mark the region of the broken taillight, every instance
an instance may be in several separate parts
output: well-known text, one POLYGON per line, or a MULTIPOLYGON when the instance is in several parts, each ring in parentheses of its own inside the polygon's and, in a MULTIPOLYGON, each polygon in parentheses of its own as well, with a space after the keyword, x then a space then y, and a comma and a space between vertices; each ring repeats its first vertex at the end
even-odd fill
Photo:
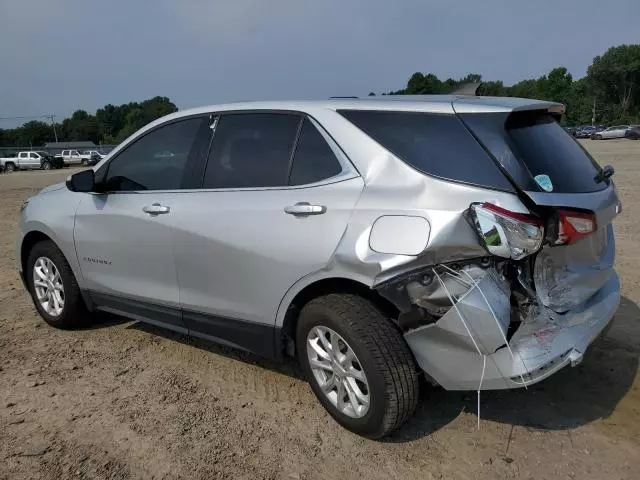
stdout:
POLYGON ((562 209, 558 211, 558 237, 555 245, 565 245, 574 243, 584 237, 589 235, 597 230, 596 218, 594 214, 590 212, 580 212, 562 209))
POLYGON ((497 256, 519 260, 538 251, 542 244, 544 237, 544 228, 542 223, 538 218, 531 215, 513 212, 490 203, 472 204, 470 208, 471 216, 475 227, 485 247, 489 253, 497 256))

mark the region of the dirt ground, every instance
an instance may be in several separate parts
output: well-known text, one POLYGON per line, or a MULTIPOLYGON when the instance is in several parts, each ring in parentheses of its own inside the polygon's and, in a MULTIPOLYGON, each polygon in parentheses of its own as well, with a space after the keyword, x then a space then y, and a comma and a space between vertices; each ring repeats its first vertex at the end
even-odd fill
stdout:
POLYGON ((608 336, 595 344, 580 367, 570 368, 526 391, 483 392, 480 431, 476 430, 476 393, 448 392, 424 385, 419 410, 406 426, 383 441, 368 441, 340 428, 321 407, 293 364, 278 366, 258 358, 115 317, 102 317, 92 326, 78 331, 56 331, 39 318, 16 272, 14 243, 19 207, 26 198, 48 184, 64 179, 69 172, 21 172, 0 176, 0 352, 0 478, 203 478, 290 479, 377 478, 422 479, 521 478, 638 479, 640 468, 640 378, 637 371, 640 348, 640 214, 640 142, 617 140, 584 142, 600 163, 612 163, 616 170, 615 180, 623 201, 623 212, 617 221, 617 267, 622 279, 623 300, 608 336))

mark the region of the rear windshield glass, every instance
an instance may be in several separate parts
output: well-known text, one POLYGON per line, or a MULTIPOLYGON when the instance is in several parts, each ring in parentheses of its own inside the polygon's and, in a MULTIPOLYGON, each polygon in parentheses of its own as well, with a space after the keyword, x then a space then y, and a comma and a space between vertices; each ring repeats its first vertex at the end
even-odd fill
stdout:
POLYGON ((453 115, 411 112, 352 110, 338 110, 341 114, 385 148, 414 168, 426 174, 448 180, 508 191, 513 191, 513 186, 491 158, 469 132, 459 118, 453 115))
POLYGON ((507 172, 520 188, 527 190, 550 191, 558 193, 582 193, 602 190, 608 186, 608 182, 597 183, 594 179, 600 168, 595 161, 578 142, 561 127, 553 116, 543 112, 534 112, 528 111, 509 114, 464 114, 460 116, 471 130, 505 168, 507 172))

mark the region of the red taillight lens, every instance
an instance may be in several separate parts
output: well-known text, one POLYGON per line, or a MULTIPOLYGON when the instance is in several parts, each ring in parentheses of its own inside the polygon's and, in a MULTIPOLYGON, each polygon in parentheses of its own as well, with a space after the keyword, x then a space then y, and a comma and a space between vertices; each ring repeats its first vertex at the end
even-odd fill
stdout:
POLYGON ((555 244, 563 245, 575 243, 582 238, 589 235, 597 230, 596 219, 594 213, 579 212, 568 210, 558 210, 558 239, 555 244))
POLYGON ((514 212, 508 210, 490 203, 472 204, 470 208, 473 223, 485 247, 489 253, 506 258, 511 258, 515 260, 519 260, 539 250, 544 238, 544 230, 542 222, 537 218, 530 215, 514 212))

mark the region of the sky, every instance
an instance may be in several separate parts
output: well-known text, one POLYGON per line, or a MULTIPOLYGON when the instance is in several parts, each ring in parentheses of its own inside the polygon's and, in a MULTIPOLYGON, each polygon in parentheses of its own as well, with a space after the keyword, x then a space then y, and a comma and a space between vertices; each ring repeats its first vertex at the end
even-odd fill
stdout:
MULTIPOLYGON (((0 118, 52 114, 58 115, 58 121, 80 108, 92 112, 105 105, 139 101, 158 95, 167 96, 181 108, 242 100, 298 99, 386 92, 403 88, 412 72, 433 72, 441 79, 479 72, 485 80, 503 80, 507 85, 547 73, 562 64, 577 78, 584 75, 594 56, 602 54, 608 47, 626 43, 640 43, 640 0, 629 0, 353 0, 0 0, 0 118)), ((23 121, 0 120, 0 128, 8 128, 23 121)))

